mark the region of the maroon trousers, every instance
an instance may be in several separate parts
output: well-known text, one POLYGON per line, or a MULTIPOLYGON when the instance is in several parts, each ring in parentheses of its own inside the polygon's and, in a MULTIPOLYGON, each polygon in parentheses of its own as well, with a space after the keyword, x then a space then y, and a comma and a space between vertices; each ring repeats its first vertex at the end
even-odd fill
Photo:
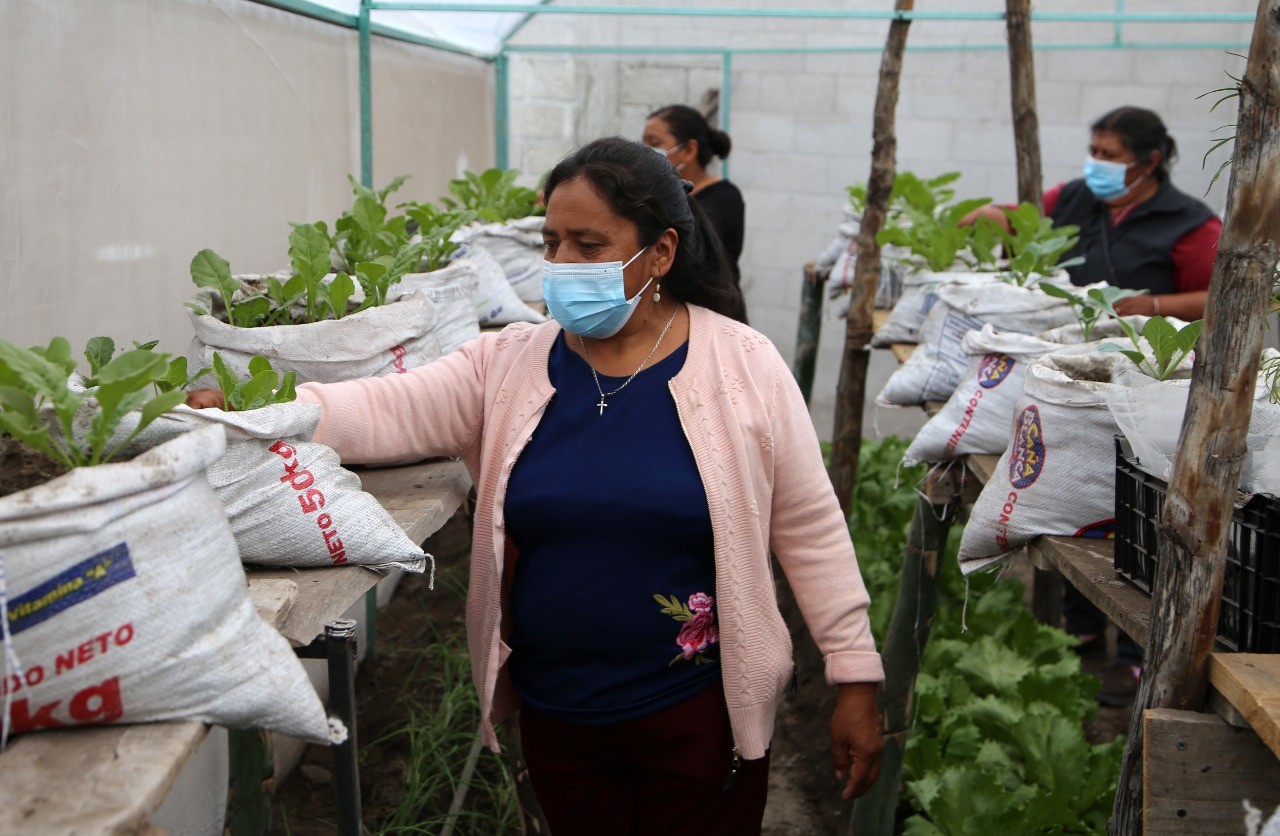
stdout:
POLYGON ((697 833, 701 836, 759 836, 767 794, 769 758, 742 762, 730 789, 724 788, 732 767, 732 739, 722 690, 715 686, 667 710, 634 720, 599 727, 569 723, 527 707, 520 712, 521 743, 533 787, 554 836, 666 836, 673 832, 697 833))

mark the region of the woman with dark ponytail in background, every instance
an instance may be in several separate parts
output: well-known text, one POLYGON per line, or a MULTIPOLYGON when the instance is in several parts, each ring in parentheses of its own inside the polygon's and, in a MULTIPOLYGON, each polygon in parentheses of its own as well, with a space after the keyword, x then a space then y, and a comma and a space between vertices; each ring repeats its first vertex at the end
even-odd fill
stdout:
POLYGON ((663 154, 684 178, 693 184, 692 194, 709 217, 719 236, 729 260, 734 281, 740 282, 739 261, 743 246, 745 207, 741 192, 730 181, 709 173, 707 169, 713 158, 727 158, 731 149, 731 141, 728 134, 711 126, 700 112, 686 105, 668 105, 649 113, 642 138, 644 144, 663 154))
MULTIPOLYGON (((298 399, 322 407, 314 440, 331 446, 345 463, 382 463, 436 456, 462 456, 476 489, 467 619, 471 669, 482 713, 482 739, 497 749, 496 725, 520 709, 521 742, 533 786, 555 836, 664 836, 674 829, 709 836, 750 836, 761 832, 775 710, 794 673, 789 630, 778 610, 770 561, 771 552, 785 572, 825 661, 825 678, 839 692, 830 727, 833 766, 845 799, 864 793, 877 776, 882 743, 875 696, 884 671, 867 620, 868 599, 845 520, 825 471, 814 427, 790 369, 767 338, 741 323, 742 300, 708 220, 673 167, 641 144, 612 137, 575 150, 552 170, 546 185, 544 292, 553 321, 487 333, 428 365, 383 378, 298 386, 298 399)), ((202 389, 194 397, 216 406, 218 392, 202 389)))

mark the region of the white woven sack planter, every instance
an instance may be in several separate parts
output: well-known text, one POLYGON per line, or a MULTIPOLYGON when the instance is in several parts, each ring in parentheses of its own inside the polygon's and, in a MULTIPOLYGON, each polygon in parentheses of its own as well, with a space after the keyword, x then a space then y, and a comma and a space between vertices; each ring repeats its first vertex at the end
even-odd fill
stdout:
POLYGON ((1000 281, 980 281, 950 282, 935 288, 936 299, 922 327, 919 345, 908 360, 888 380, 877 398, 879 404, 911 406, 930 401, 946 401, 956 389, 968 368, 969 360, 963 349, 964 336, 988 323, 1005 332, 1032 334, 1075 321, 1075 315, 1067 302, 1049 296, 1036 288, 1023 288, 1000 281))
MULTIPOLYGON (((1119 429, 1106 403, 1119 371, 1133 362, 1118 353, 1097 353, 1079 355, 1049 354, 1034 361, 1027 370, 1023 394, 1016 403, 1009 444, 975 504, 962 536, 958 558, 963 572, 968 573, 991 564, 1043 534, 1109 539, 1114 533, 1114 436, 1119 429)), ((1180 372, 1189 372, 1190 363, 1184 363, 1180 372)))
POLYGON ((479 285, 479 271, 475 262, 467 258, 459 258, 440 269, 425 273, 415 273, 404 276, 399 284, 408 294, 419 289, 434 303, 436 314, 434 332, 442 354, 449 354, 466 342, 479 336, 480 330, 475 298, 479 285))
POLYGON ((397 569, 415 573, 424 571, 428 558, 372 495, 362 491, 359 477, 342 467, 336 453, 330 447, 310 441, 320 417, 319 405, 293 401, 244 412, 228 412, 215 408, 196 410, 181 406, 152 423, 142 434, 145 443, 215 425, 226 429, 227 454, 208 468, 208 480, 226 511, 244 563, 272 567, 321 567, 339 565, 361 565, 381 571, 397 569))
MULTIPOLYGON (((424 294, 413 293, 382 305, 348 315, 339 320, 250 328, 233 327, 214 315, 203 315, 187 309, 196 333, 187 354, 191 371, 212 366, 212 355, 215 350, 236 374, 247 377, 249 361, 257 354, 266 357, 278 372, 295 371, 299 382, 334 382, 403 373, 437 359, 442 353, 434 331, 437 316, 433 302, 424 294)), ((221 310, 221 300, 209 289, 203 289, 190 301, 207 311, 221 310)), ((210 375, 200 381, 200 385, 216 385, 210 375)))
POLYGON ((17 732, 83 724, 132 723, 191 719, 238 728, 263 728, 317 742, 341 742, 347 735, 341 724, 330 720, 287 640, 259 618, 246 593, 246 581, 231 531, 204 473, 224 452, 223 429, 210 426, 182 435, 128 461, 78 469, 40 486, 0 499, 0 574, 4 577, 10 637, 4 677, 12 729, 17 732))
POLYGON ((500 266, 507 282, 522 302, 543 302, 542 277, 542 264, 545 252, 542 234, 545 219, 537 215, 499 223, 479 224, 459 230, 454 239, 485 250, 491 254, 500 266))
POLYGON ((998 281, 998 274, 991 272, 978 273, 968 272, 936 272, 925 270, 909 271, 902 277, 902 291, 887 320, 877 331, 872 340, 872 346, 883 347, 896 343, 919 343, 925 320, 937 301, 937 289, 947 283, 986 284, 998 281))
MULTIPOLYGON (((1123 386, 1113 387, 1107 403, 1120 430, 1129 442, 1144 470, 1168 481, 1185 413, 1190 386, 1190 380, 1168 381, 1162 384, 1134 369, 1125 369, 1118 377, 1123 386)), ((1260 373, 1255 386, 1250 422, 1246 440, 1246 455, 1241 474, 1240 489, 1248 494, 1265 493, 1280 496, 1280 406, 1271 402, 1269 388, 1260 373)), ((1263 351, 1263 360, 1280 356, 1280 352, 1269 348, 1263 351)))
POLYGON ((495 257, 484 246, 462 243, 459 250, 459 256, 470 260, 476 265, 478 276, 478 286, 474 301, 478 319, 482 326, 493 326, 522 322, 541 323, 547 321, 545 316, 531 308, 521 300, 507 280, 502 268, 495 257))
MULTIPOLYGON (((1083 332, 1078 324, 1059 327, 1034 336, 1000 331, 988 323, 977 331, 971 331, 962 339, 962 347, 970 365, 950 399, 917 434, 905 453, 903 463, 910 466, 924 462, 938 462, 969 454, 997 455, 1003 453, 1009 442, 1009 429, 1017 399, 1022 395, 1023 383, 1030 362, 1049 353, 1078 354, 1095 352, 1104 338, 1120 336, 1121 331, 1113 319, 1096 325, 1091 343, 1083 343, 1083 332)), ((1147 317, 1128 318, 1139 331, 1147 317)))

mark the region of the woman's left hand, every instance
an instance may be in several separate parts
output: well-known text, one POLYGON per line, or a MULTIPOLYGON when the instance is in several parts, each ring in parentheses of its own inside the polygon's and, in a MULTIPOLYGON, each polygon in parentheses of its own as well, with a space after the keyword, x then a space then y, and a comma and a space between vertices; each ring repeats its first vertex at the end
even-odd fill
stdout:
POLYGON ((842 780, 848 775, 848 781, 842 792, 842 798, 848 800, 859 797, 869 789, 879 775, 881 754, 884 746, 877 705, 878 683, 840 684, 838 701, 831 723, 832 756, 837 779, 842 780))

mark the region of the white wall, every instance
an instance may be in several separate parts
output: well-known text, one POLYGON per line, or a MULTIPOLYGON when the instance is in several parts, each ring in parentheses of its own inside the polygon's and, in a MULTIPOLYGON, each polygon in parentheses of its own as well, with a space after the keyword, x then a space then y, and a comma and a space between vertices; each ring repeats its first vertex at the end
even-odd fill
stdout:
MULTIPOLYGON (((887 22, 867 22, 551 16, 537 18, 513 40, 519 44, 776 47, 865 46, 874 51, 862 54, 770 56, 737 55, 733 58, 729 132, 734 142, 729 175, 743 190, 747 205, 746 243, 741 265, 751 321, 789 357, 794 353, 802 265, 818 254, 834 232, 847 184, 866 180, 869 170, 872 110, 887 22)), ((1182 151, 1173 180, 1190 195, 1203 196, 1215 165, 1203 172, 1199 163, 1217 135, 1213 129, 1234 119, 1230 108, 1208 113, 1215 96, 1196 100, 1198 95, 1231 83, 1223 70, 1239 71, 1244 63, 1220 49, 1051 49, 1053 44, 1112 41, 1114 25, 1046 23, 1035 23, 1037 93, 1046 186, 1078 176, 1092 120, 1123 103, 1148 107, 1161 114, 1182 151)), ((909 47, 961 44, 992 49, 907 52, 897 116, 898 167, 926 174, 961 170, 961 195, 1013 200, 1016 190, 1007 59, 1003 23, 922 21, 911 25, 909 47)), ((722 86, 718 56, 589 56, 525 55, 512 59, 512 162, 535 179, 572 147, 606 133, 638 137, 647 111, 670 102, 696 102, 705 90, 722 86)), ((821 436, 829 437, 844 321, 826 318, 813 399, 814 420, 821 436)), ((1248 42, 1251 24, 1125 24, 1124 37, 1133 41, 1248 42)), ((1126 0, 1125 11, 1255 12, 1253 0, 1126 0)), ((866 419, 884 432, 913 433, 919 410, 883 411, 866 419)), ((1115 0, 1037 0, 1036 11, 1115 11, 1115 0)), ((804 8, 890 8, 889 2, 809 0, 804 8)), ((875 352, 870 385, 872 396, 894 365, 884 352, 875 352)), ((953 0, 945 10, 1002 10, 1004 4, 987 0, 953 0)), ((1220 212, 1227 191, 1225 177, 1204 200, 1220 212)), ((743 6, 778 5, 740 0, 700 0, 699 5, 743 6)))
MULTIPOLYGON (((287 265, 288 222, 335 218, 351 200, 346 175, 360 168, 357 42, 355 32, 243 0, 117 0, 89 3, 72 0, 0 3, 0 98, 5 116, 0 155, 0 337, 22 345, 45 343, 54 335, 66 335, 77 349, 91 335, 106 334, 121 342, 158 338, 166 351, 184 353, 192 333, 182 303, 192 292, 188 263, 201 247, 217 249, 239 273, 272 270, 287 265)), ((373 50, 375 181, 380 184, 401 173, 414 175, 401 194, 414 199, 436 199, 461 165, 486 168, 493 160, 493 78, 490 64, 377 37, 373 50)))

